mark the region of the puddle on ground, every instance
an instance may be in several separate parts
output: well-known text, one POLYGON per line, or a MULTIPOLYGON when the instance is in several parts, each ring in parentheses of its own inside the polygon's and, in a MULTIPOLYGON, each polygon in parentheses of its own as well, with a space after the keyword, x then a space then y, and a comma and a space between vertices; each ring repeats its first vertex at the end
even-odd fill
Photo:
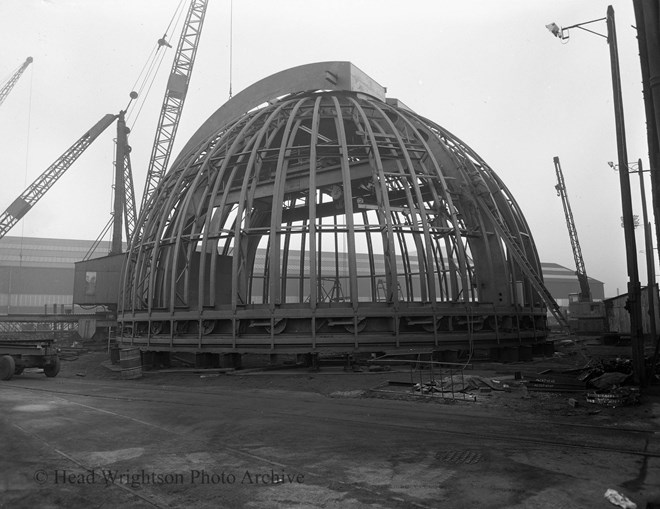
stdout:
POLYGON ((20 405, 13 407, 12 411, 25 412, 44 412, 52 410, 56 405, 49 403, 44 404, 32 404, 20 405))
POLYGON ((76 458, 80 460, 83 463, 93 468, 106 466, 120 461, 133 459, 142 456, 144 453, 144 448, 138 447, 136 448, 129 448, 116 450, 102 451, 96 451, 84 452, 75 454, 76 458))

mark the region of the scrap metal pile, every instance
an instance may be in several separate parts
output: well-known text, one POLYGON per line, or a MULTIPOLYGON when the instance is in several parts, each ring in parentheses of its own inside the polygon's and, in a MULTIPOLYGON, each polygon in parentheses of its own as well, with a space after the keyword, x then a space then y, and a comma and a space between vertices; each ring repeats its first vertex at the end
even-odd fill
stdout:
POLYGON ((521 376, 528 391, 551 392, 586 392, 585 398, 587 403, 598 404, 603 406, 616 407, 637 404, 639 400, 639 387, 630 385, 632 378, 632 361, 628 358, 618 357, 614 359, 592 359, 582 368, 559 371, 547 370, 541 373, 521 376))
POLYGON ((492 377, 466 373, 465 368, 473 369, 473 365, 442 365, 442 363, 411 363, 410 381, 405 382, 391 380, 371 390, 372 395, 391 396, 406 394, 415 398, 445 399, 471 401, 477 401, 477 395, 489 395, 495 392, 506 393, 545 393, 566 394, 569 398, 569 405, 574 406, 584 403, 608 407, 618 407, 638 404, 640 399, 640 389, 633 384, 633 371, 631 359, 620 356, 615 358, 591 358, 581 367, 564 369, 558 367, 537 372, 514 371, 509 374, 492 377))

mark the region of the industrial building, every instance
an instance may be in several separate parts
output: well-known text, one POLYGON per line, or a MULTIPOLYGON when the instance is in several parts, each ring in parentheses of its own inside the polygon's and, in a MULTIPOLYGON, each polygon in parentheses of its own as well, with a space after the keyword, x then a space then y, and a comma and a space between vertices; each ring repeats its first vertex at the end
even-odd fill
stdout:
MULTIPOLYGON (((73 301, 74 263, 82 260, 95 242, 82 240, 37 238, 10 236, 6 236, 0 240, 0 314, 53 314, 74 312, 73 301)), ((110 245, 106 242, 101 242, 96 253, 107 254, 110 245)))
MULTIPOLYGON (((28 237, 7 236, 0 240, 0 314, 46 314, 90 311, 73 305, 74 264, 82 260, 94 243, 86 240, 34 238, 28 237)), ((558 264, 541 263, 545 285, 561 307, 568 307, 568 295, 579 292, 579 285, 574 271, 558 264)), ((604 300, 604 284, 596 279, 590 278, 590 283, 595 300, 604 300)), ((100 243, 96 251, 97 255, 106 254, 110 251, 110 243, 105 241, 100 243)), ((333 290, 337 291, 334 281, 325 283, 324 291, 330 294, 333 290)), ((366 255, 358 255, 358 267, 369 262, 366 255)), ((342 276, 347 272, 347 263, 345 258, 340 267, 342 276)))
MULTIPOLYGON (((542 262, 542 270, 544 283, 561 308, 567 308, 569 304, 569 296, 580 293, 580 285, 575 273, 575 269, 570 269, 564 266, 554 263, 550 263, 542 262)), ((605 299, 605 294, 604 283, 593 278, 589 277, 588 279, 593 301, 601 301, 605 299)))

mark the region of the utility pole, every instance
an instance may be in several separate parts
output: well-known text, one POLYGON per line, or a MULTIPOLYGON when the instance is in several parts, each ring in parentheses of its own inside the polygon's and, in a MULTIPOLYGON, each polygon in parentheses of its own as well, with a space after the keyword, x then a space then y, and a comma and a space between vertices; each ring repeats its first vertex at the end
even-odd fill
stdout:
POLYGON ((644 340, 642 324, 641 295, 641 288, 639 280, 636 243, 634 232, 634 223, 629 172, 624 170, 628 164, 619 62, 614 11, 611 5, 607 8, 607 40, 609 45, 610 53, 617 146, 619 170, 627 264, 628 284, 628 293, 627 306, 630 316, 633 374, 635 383, 646 386, 646 379, 644 355, 644 340))
POLYGON ((652 230, 651 224, 648 219, 647 207, 643 171, 642 160, 638 159, 637 165, 640 181, 641 198, 644 227, 647 274, 648 311, 651 337, 654 343, 657 338, 656 309, 656 303, 657 295, 656 291, 655 258, 653 253, 652 230))

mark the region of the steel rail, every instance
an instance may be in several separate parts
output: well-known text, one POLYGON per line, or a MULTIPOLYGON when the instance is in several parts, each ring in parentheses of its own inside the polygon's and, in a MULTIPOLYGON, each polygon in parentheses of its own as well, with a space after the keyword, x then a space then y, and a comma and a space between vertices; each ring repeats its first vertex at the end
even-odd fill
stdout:
MULTIPOLYGON (((593 444, 577 443, 571 443, 564 440, 555 440, 517 435, 508 435, 460 430, 440 429, 434 427, 388 422, 373 422, 369 421, 370 425, 384 428, 436 434, 442 434, 499 442, 516 442, 553 447, 564 447, 581 450, 590 450, 636 456, 660 458, 660 452, 654 452, 593 444)), ((86 394, 50 389, 45 389, 21 386, 12 383, 10 388, 19 388, 31 391, 121 401, 153 403, 164 403, 206 408, 207 404, 188 401, 172 401, 166 398, 161 399, 155 398, 125 397, 117 395, 99 394, 86 394)), ((558 427, 576 427, 631 434, 652 436, 659 435, 657 431, 604 426, 582 425, 574 423, 552 423, 538 420, 521 423, 530 426, 536 424, 541 425, 546 432, 552 424, 558 427)), ((287 411, 272 411, 271 414, 294 419, 308 418, 354 425, 363 428, 365 424, 365 420, 357 418, 354 414, 351 418, 326 415, 298 414, 287 411)), ((505 423, 521 425, 520 419, 510 419, 488 415, 489 423, 495 420, 505 423)), ((176 389, 172 386, 167 386, 167 393, 181 392, 189 394, 191 389, 187 388, 176 389)), ((112 387, 116 392, 117 384, 94 384, 103 387, 112 387)), ((87 405, 83 406, 102 412, 108 411, 87 405)), ((164 387, 160 386, 151 390, 161 393, 164 387)), ((200 391, 204 394, 213 395, 218 393, 207 391, 200 391)), ((474 417, 473 415, 462 413, 461 417, 474 417)), ((136 419, 120 414, 116 414, 129 419, 136 419)), ((350 402, 354 406, 367 406, 350 402)), ((139 389, 144 389, 144 385, 140 385, 139 389)), ((157 425, 159 429, 168 430, 157 425)), ((226 403, 223 408, 228 409, 226 403)), ((150 423, 144 423, 155 426, 150 423)))

